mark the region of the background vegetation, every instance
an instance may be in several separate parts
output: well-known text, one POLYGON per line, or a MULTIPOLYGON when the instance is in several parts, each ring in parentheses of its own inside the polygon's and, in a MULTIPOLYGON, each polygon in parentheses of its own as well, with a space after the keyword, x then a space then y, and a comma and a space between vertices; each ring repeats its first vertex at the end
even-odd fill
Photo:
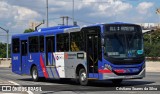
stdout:
MULTIPOLYGON (((0 58, 6 58, 6 43, 0 43, 0 58)), ((8 56, 11 57, 10 54, 10 48, 11 50, 10 45, 9 43, 9 52, 8 56)))
POLYGON ((155 31, 154 31, 149 34, 144 34, 143 38, 144 36, 144 47, 145 55, 148 57, 160 57, 160 29, 159 29, 155 31))
POLYGON ((23 32, 26 33, 34 32, 34 30, 32 29, 27 29, 23 32))

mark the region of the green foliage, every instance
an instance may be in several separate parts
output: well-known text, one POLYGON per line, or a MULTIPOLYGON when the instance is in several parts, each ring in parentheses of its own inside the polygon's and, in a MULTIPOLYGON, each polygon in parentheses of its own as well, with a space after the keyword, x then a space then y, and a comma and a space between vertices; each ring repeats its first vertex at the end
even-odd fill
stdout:
MULTIPOLYGON (((0 43, 0 58, 6 58, 6 43, 0 43)), ((12 57, 10 56, 10 43, 9 45, 9 49, 7 50, 9 50, 8 54, 9 52, 9 55, 7 56, 12 57)))
POLYGON ((158 30, 157 30, 149 34, 144 34, 144 48, 146 56, 151 57, 160 57, 160 29, 158 30))
POLYGON ((27 29, 23 32, 26 33, 34 32, 34 30, 32 29, 27 29))

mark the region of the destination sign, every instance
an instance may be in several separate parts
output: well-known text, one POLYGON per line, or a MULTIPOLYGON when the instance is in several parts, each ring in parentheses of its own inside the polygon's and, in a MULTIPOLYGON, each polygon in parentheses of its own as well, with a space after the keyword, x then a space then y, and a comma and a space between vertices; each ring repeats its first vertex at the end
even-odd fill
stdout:
POLYGON ((109 29, 109 31, 136 31, 135 27, 133 26, 110 26, 109 29))

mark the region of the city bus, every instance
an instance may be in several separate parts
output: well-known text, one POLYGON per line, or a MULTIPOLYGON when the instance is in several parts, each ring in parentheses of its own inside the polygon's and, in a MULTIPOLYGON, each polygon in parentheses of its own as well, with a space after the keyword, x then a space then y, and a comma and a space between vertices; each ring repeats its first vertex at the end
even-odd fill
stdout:
POLYGON ((120 84, 123 80, 128 79, 142 79, 145 75, 145 61, 143 45, 143 36, 141 27, 139 25, 119 22, 104 24, 98 24, 87 26, 82 27, 76 26, 58 26, 38 29, 37 31, 30 33, 20 34, 12 36, 12 72, 21 75, 31 75, 33 80, 34 81, 38 81, 42 78, 57 79, 62 79, 67 78, 74 79, 82 85, 86 85, 92 80, 107 80, 111 81, 115 84, 120 84))

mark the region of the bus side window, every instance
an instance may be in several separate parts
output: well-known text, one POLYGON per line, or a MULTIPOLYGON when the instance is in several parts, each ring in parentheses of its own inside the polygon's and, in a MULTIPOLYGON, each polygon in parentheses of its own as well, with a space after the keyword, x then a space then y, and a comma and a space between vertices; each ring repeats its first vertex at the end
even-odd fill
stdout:
POLYGON ((71 33, 70 34, 70 50, 73 51, 83 51, 83 38, 81 32, 73 32, 71 33))
POLYGON ((33 37, 29 37, 29 52, 39 52, 39 47, 38 36, 31 36, 33 37))
POLYGON ((57 45, 56 50, 57 48, 57 52, 64 52, 69 51, 69 34, 68 33, 65 33, 61 34, 57 34, 57 40, 56 41, 57 45))
POLYGON ((54 45, 55 41, 55 37, 53 36, 49 36, 51 37, 47 37, 47 48, 48 52, 55 52, 55 43, 54 45))
POLYGON ((19 45, 20 43, 19 42, 19 38, 14 38, 16 39, 12 39, 12 52, 15 53, 19 53, 20 52, 19 47, 20 49, 19 45))

